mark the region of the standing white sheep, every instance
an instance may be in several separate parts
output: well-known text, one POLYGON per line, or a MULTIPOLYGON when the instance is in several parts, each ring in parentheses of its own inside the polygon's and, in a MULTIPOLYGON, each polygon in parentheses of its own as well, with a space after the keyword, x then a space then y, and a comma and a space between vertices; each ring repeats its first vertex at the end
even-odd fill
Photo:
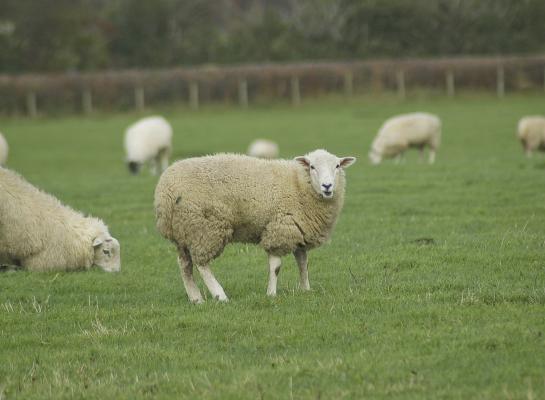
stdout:
POLYGON ((155 191, 155 206, 158 232, 176 245, 183 282, 190 301, 197 303, 202 302, 202 296, 193 279, 193 264, 197 267, 212 296, 221 301, 227 301, 227 296, 209 268, 209 263, 221 254, 227 244, 233 242, 257 244, 267 252, 269 260, 269 280, 267 295, 276 295, 277 276, 280 270, 281 257, 290 253, 294 254, 300 270, 300 284, 302 289, 309 290, 307 263, 307 251, 321 245, 330 238, 344 202, 345 181, 344 170, 356 161, 354 157, 337 157, 322 149, 291 160, 264 160, 241 155, 225 154, 187 159, 176 162, 162 174, 155 191))
POLYGON ((7 161, 8 153, 9 147, 8 149, 8 144, 6 140, 2 134, 0 132, 0 166, 6 165, 7 161))
POLYGON ((385 158, 389 158, 396 157, 397 161, 400 161, 404 153, 408 148, 413 147, 420 149, 420 156, 422 157, 425 146, 429 146, 429 164, 434 163, 436 152, 440 144, 441 134, 441 121, 437 116, 427 113, 411 113, 393 117, 385 121, 375 138, 372 144, 369 154, 370 161, 374 164, 379 164, 385 158))
POLYGON ((42 271, 88 269, 94 265, 101 267, 104 271, 112 272, 120 270, 120 247, 118 241, 110 235, 107 227, 99 218, 87 217, 62 204, 54 197, 38 189, 10 170, 0 167, 0 265, 19 266, 31 271, 42 271))
POLYGON ((151 173, 155 175, 165 170, 168 166, 168 161, 171 150, 172 132, 172 126, 162 117, 155 116, 143 118, 132 125, 126 130, 124 143, 128 167, 131 173, 137 174, 142 165, 149 162, 151 169, 151 173))
POLYGON ((270 140, 262 139, 255 139, 250 145, 247 152, 249 156, 260 158, 273 159, 278 158, 279 154, 279 149, 278 145, 274 142, 270 140))
POLYGON ((545 117, 541 116, 528 116, 521 118, 518 124, 517 136, 521 143, 527 156, 530 158, 533 152, 538 150, 545 151, 545 117))

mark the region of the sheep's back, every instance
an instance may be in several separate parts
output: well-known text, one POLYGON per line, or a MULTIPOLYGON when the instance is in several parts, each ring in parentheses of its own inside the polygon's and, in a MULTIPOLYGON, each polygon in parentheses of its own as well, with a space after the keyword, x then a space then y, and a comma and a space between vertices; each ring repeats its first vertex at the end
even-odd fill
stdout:
POLYGON ((437 137, 440 133, 440 122, 438 118, 430 114, 422 113, 415 113, 395 117, 387 120, 381 129, 379 135, 385 143, 407 142, 409 144, 416 144, 429 142, 438 139, 437 137))

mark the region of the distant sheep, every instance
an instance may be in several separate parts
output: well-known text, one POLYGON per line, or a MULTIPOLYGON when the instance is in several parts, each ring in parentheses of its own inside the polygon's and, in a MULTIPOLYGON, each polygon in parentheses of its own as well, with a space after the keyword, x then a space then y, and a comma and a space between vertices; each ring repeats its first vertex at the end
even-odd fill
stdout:
POLYGON ((269 280, 267 295, 276 295, 277 276, 280 270, 281 257, 290 253, 294 254, 299 267, 301 289, 310 290, 307 267, 307 251, 321 245, 330 238, 344 202, 345 180, 344 169, 356 162, 354 157, 338 157, 323 150, 317 150, 294 160, 264 160, 241 155, 225 154, 187 159, 176 162, 162 174, 155 191, 155 205, 157 228, 161 235, 174 243, 178 250, 178 260, 184 285, 190 301, 197 303, 203 302, 201 294, 193 279, 193 264, 197 266, 202 277, 212 296, 221 301, 227 301, 227 296, 209 268, 209 263, 221 254, 227 244, 233 242, 257 244, 267 252, 269 261, 269 280))
POLYGON ((155 175, 165 170, 168 166, 168 161, 171 151, 172 127, 164 118, 157 116, 140 119, 126 130, 124 143, 128 167, 131 173, 137 174, 143 164, 150 163, 151 173, 155 175))
POLYGON ((6 165, 8 156, 8 150, 9 150, 7 141, 6 140, 2 134, 0 132, 0 166, 2 166, 6 165))
POLYGON ((426 145, 429 147, 429 164, 434 163, 436 152, 440 144, 441 134, 441 122, 439 118, 433 114, 423 113, 409 113, 411 114, 400 115, 386 120, 380 129, 371 146, 371 150, 369 154, 370 161, 374 164, 378 164, 385 158, 389 158, 396 157, 399 162, 407 148, 414 147, 420 149, 421 158, 426 145))
POLYGON ((107 227, 100 219, 84 216, 59 202, 56 198, 38 189, 10 170, 0 167, 0 265, 18 266, 31 271, 43 271, 88 269, 95 265, 109 272, 120 271, 120 247, 118 241, 110 235, 107 227))
POLYGON ((534 151, 545 151, 545 117, 541 116, 528 116, 520 119, 519 124, 518 122, 517 136, 521 143, 527 156, 530 157, 534 151))
POLYGON ((247 154, 250 156, 259 158, 272 159, 278 158, 279 154, 279 149, 278 145, 274 142, 269 140, 263 139, 257 139, 251 143, 248 149, 247 154))

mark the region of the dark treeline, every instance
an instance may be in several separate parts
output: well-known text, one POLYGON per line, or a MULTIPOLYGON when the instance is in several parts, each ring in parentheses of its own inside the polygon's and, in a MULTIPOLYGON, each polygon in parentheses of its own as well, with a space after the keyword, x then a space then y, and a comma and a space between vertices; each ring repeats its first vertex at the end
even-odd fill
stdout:
POLYGON ((449 55, 538 53, 545 51, 545 0, 1 0, 0 5, 0 72, 56 71, 95 70, 109 68, 162 67, 210 63, 223 64, 248 62, 349 59, 364 59, 382 57, 420 57, 449 55))

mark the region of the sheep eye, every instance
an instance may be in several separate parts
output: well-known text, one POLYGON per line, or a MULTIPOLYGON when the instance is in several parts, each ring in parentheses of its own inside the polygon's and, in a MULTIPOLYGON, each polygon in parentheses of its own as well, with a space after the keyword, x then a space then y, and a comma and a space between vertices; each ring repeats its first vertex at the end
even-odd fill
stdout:
POLYGON ((103 253, 106 255, 110 255, 110 251, 109 250, 105 250, 104 248, 103 253))
POLYGON ((315 168, 312 164, 310 167, 313 171, 315 168))
POLYGON ((340 164, 337 164, 336 166, 337 170, 340 166, 340 164))

